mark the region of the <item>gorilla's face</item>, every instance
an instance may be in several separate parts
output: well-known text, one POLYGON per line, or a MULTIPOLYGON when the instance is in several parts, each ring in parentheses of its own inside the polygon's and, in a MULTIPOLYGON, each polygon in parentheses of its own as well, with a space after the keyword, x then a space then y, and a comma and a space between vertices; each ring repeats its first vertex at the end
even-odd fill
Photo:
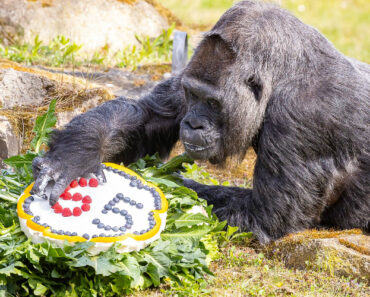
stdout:
POLYGON ((267 101, 260 99, 263 97, 262 82, 251 65, 251 60, 237 54, 228 41, 217 34, 211 32, 200 44, 184 72, 181 80, 187 103, 188 110, 181 123, 180 130, 180 137, 187 152, 195 159, 209 160, 213 163, 221 163, 229 156, 234 155, 243 157, 253 138, 257 133, 262 121, 265 106, 267 101))
POLYGON ((188 106, 188 111, 181 123, 180 136, 186 150, 194 159, 210 160, 215 163, 219 163, 220 154, 223 150, 222 139, 222 131, 223 127, 222 114, 223 108, 221 98, 219 98, 217 90, 213 87, 185 76, 182 81, 188 106))

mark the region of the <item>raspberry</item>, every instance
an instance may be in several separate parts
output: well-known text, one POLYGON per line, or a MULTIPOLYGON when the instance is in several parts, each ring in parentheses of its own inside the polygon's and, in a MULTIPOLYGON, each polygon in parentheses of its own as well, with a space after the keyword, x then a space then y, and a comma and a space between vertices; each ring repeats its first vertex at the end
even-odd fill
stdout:
POLYGON ((85 203, 85 205, 84 203, 81 207, 82 210, 86 212, 90 210, 90 205, 85 203))
POLYGON ((65 190, 65 192, 68 192, 71 188, 72 187, 68 186, 67 187, 65 190))
POLYGON ((51 208, 53 208, 55 213, 62 213, 63 207, 58 203, 57 203, 51 208))
POLYGON ((73 216, 79 216, 83 213, 82 212, 81 208, 77 207, 76 206, 73 210, 73 216))
POLYGON ((80 178, 79 183, 80 186, 83 187, 87 186, 87 180, 84 178, 80 178))
POLYGON ((89 186, 92 187, 97 187, 98 185, 98 180, 94 178, 91 178, 89 181, 89 186))
POLYGON ((74 195, 73 193, 72 200, 75 201, 80 201, 82 199, 82 195, 79 193, 75 193, 74 195))
POLYGON ((72 215, 72 213, 70 209, 71 208, 64 208, 62 211, 63 218, 64 217, 68 217, 72 215))
POLYGON ((73 180, 70 184, 70 187, 73 188, 77 187, 78 185, 78 184, 77 180, 73 180))
POLYGON ((71 200, 72 196, 70 192, 65 192, 60 196, 63 196, 63 199, 66 200, 71 200))
POLYGON ((84 197, 82 201, 84 203, 91 203, 92 201, 91 197, 87 195, 87 196, 84 197))

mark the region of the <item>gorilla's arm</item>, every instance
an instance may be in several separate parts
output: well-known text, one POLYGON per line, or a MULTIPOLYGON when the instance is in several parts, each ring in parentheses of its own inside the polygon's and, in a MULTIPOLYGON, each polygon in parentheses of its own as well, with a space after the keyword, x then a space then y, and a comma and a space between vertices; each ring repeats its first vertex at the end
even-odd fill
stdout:
POLYGON ((107 102, 75 118, 61 130, 54 130, 49 145, 50 149, 43 158, 36 158, 33 163, 33 168, 35 180, 35 184, 32 190, 32 194, 43 195, 46 185, 51 181, 55 182, 50 198, 50 204, 55 204, 59 196, 70 182, 77 177, 90 173, 96 173, 98 177, 104 178, 99 170, 100 163, 107 161, 130 163, 147 154, 159 153, 161 157, 165 157, 178 139, 180 122, 186 109, 183 92, 180 86, 180 77, 174 77, 157 85, 151 93, 137 101, 120 98, 107 102))

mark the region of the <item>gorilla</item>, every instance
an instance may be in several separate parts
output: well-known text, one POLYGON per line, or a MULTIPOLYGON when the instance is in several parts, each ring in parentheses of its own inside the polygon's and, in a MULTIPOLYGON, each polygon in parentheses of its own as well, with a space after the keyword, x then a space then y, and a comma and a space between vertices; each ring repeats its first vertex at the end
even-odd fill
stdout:
POLYGON ((147 95, 136 101, 119 97, 76 117, 62 129, 54 131, 49 144, 50 150, 42 157, 36 158, 33 163, 35 183, 31 193, 42 196, 47 183, 55 183, 49 200, 52 206, 72 179, 93 172, 104 181, 100 166, 101 162, 121 162, 128 164, 147 154, 158 152, 164 159, 179 138, 192 158, 221 164, 229 157, 243 158, 248 148, 252 145, 257 155, 252 189, 202 185, 187 179, 183 182, 211 204, 216 215, 243 230, 252 231, 262 244, 280 238, 286 234, 313 227, 358 228, 369 231, 370 213, 370 66, 343 55, 318 31, 300 21, 285 10, 271 4, 252 1, 242 1, 228 10, 204 37, 184 71, 160 83, 147 95))

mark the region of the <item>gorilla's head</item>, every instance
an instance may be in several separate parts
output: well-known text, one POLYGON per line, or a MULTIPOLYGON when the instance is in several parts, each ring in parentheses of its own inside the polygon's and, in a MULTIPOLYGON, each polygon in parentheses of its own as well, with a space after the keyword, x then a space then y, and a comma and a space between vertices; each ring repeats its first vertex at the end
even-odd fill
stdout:
POLYGON ((319 66, 313 63, 321 60, 313 57, 316 53, 314 49, 318 43, 327 42, 319 33, 304 24, 284 10, 265 3, 252 1, 242 1, 226 12, 220 19, 210 32, 206 33, 185 70, 181 80, 187 102, 188 110, 181 123, 180 136, 187 152, 195 159, 209 160, 213 163, 221 163, 229 156, 243 157, 246 151, 261 130, 269 101, 281 96, 281 92, 297 92, 297 83, 290 83, 298 78, 302 81, 308 81, 304 76, 310 77, 316 75, 311 73, 319 66))

